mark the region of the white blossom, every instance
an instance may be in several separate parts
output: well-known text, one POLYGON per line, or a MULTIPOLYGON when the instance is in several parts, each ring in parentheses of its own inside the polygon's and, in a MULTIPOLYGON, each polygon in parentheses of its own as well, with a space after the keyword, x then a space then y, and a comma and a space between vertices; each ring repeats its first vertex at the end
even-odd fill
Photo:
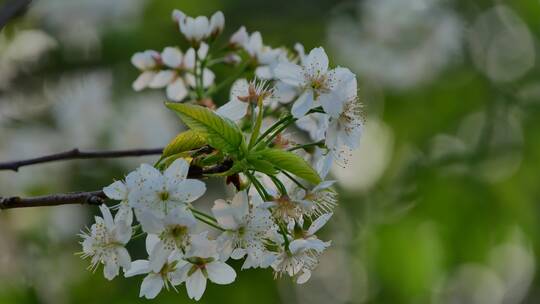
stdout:
POLYGON ((88 232, 84 232, 79 235, 83 238, 82 245, 83 249, 82 258, 91 257, 91 264, 90 268, 95 270, 100 264, 104 264, 104 275, 109 281, 118 275, 120 266, 125 269, 129 269, 131 265, 131 259, 129 254, 125 247, 131 238, 132 232, 132 228, 123 221, 115 221, 112 216, 107 206, 101 205, 100 207, 103 217, 95 216, 95 222, 88 232))
POLYGON ((218 239, 221 246, 221 258, 225 260, 231 257, 234 259, 240 259, 247 255, 249 260, 245 266, 255 267, 265 264, 265 249, 264 238, 270 233, 276 229, 275 225, 268 210, 260 207, 260 203, 254 204, 250 204, 250 198, 252 201, 256 197, 250 197, 245 190, 236 194, 231 202, 220 199, 215 201, 212 212, 216 218, 219 225, 226 230, 222 233, 218 239))
POLYGON ((229 102, 217 109, 217 113, 222 116, 232 120, 237 121, 243 118, 248 114, 248 110, 250 106, 256 109, 259 102, 265 105, 272 103, 274 98, 274 92, 273 88, 269 87, 266 81, 260 81, 254 80, 249 82, 245 79, 238 79, 233 85, 231 89, 229 102))
POLYGON ((173 13, 173 17, 178 23, 180 31, 188 41, 194 44, 197 44, 211 36, 215 36, 223 31, 225 20, 222 12, 220 11, 214 13, 210 20, 205 16, 199 16, 194 18, 186 15, 180 11, 176 10, 173 13))
MULTIPOLYGON (((128 185, 121 181, 116 181, 108 186, 103 188, 103 191, 108 198, 119 201, 118 210, 115 216, 115 221, 123 220, 127 225, 131 225, 133 220, 133 212, 131 208, 128 203, 128 198, 129 190, 128 185)), ((127 179, 131 181, 133 179, 127 179)))
POLYGON ((211 16, 210 21, 210 35, 215 37, 222 33, 225 25, 225 21, 224 14, 220 11, 218 11, 211 16))
POLYGON ((173 209, 163 219, 159 218, 152 213, 147 211, 142 212, 137 216, 140 222, 143 230, 147 233, 157 235, 159 240, 150 253, 149 266, 153 271, 157 272, 162 268, 170 254, 175 250, 184 252, 190 243, 190 236, 197 224, 196 220, 189 210, 177 209, 173 209))
POLYGON ((188 74, 193 72, 195 65, 195 51, 191 47, 185 54, 177 48, 173 47, 166 47, 161 54, 161 60, 163 64, 163 69, 157 72, 148 86, 151 88, 161 88, 166 87, 167 96, 170 100, 177 101, 181 101, 188 95, 188 91, 185 78, 188 74))
MULTIPOLYGON (((295 282, 299 284, 303 284, 309 280, 312 271, 318 264, 320 255, 326 248, 330 246, 330 242, 324 242, 318 239, 315 234, 319 229, 323 227, 333 214, 329 214, 325 214, 313 221, 308 230, 304 230, 296 225, 289 225, 289 227, 294 227, 292 233, 296 238, 289 243, 287 248, 281 246, 281 250, 272 266, 276 276, 280 276, 286 274, 294 278, 295 282)), ((285 246, 286 244, 281 244, 285 246)))
MULTIPOLYGON (((124 277, 131 277, 136 275, 147 274, 141 285, 139 296, 149 299, 155 298, 164 287, 168 290, 169 286, 173 287, 182 283, 180 269, 180 267, 187 262, 182 260, 182 255, 177 251, 173 251, 166 259, 166 261, 158 271, 153 271, 148 260, 137 260, 131 263, 131 266, 129 270, 124 272, 124 277)), ((155 235, 149 234, 146 240, 146 249, 151 258, 151 253, 157 245, 160 239, 155 235)))
POLYGON ((332 93, 341 82, 347 81, 355 77, 351 71, 345 68, 340 67, 330 70, 328 66, 329 65, 328 58, 323 48, 319 47, 312 50, 303 62, 302 66, 286 61, 280 62, 275 69, 276 78, 281 81, 300 90, 300 95, 294 103, 292 109, 292 114, 298 118, 303 116, 312 108, 321 104, 326 113, 332 115, 341 112, 339 108, 340 104, 335 104, 332 93))
POLYGON ((246 29, 245 26, 241 26, 230 38, 229 40, 229 44, 234 47, 240 47, 244 45, 249 38, 249 34, 248 34, 246 29))
POLYGON ((206 190, 205 184, 198 180, 190 179, 186 179, 190 165, 183 159, 177 159, 167 168, 163 174, 155 168, 143 163, 137 171, 135 186, 129 194, 129 204, 134 208, 136 212, 149 211, 158 217, 163 218, 171 211, 176 208, 187 208, 189 204, 203 195, 206 190))
POLYGON ((337 204, 337 193, 331 189, 331 188, 335 181, 323 181, 312 189, 308 190, 299 187, 295 187, 291 192, 291 199, 301 205, 305 214, 309 216, 314 215, 323 215, 331 212, 337 204))
POLYGON ((151 50, 147 50, 147 51, 135 53, 131 59, 132 64, 142 72, 138 77, 133 83, 132 86, 135 91, 140 91, 149 86, 149 85, 157 74, 155 69, 158 67, 158 60, 160 60, 160 55, 158 52, 151 50))
POLYGON ((344 146, 350 149, 356 149, 359 145, 363 127, 363 121, 361 105, 358 100, 357 93, 357 83, 355 77, 343 83, 331 95, 334 102, 338 109, 330 110, 330 119, 326 136, 326 143, 327 147, 334 151, 338 151, 344 146))
POLYGON ((181 280, 186 282, 186 288, 189 298, 194 299, 198 301, 202 296, 206 288, 207 279, 217 284, 230 284, 236 279, 236 273, 233 268, 220 260, 216 241, 208 240, 206 232, 192 236, 192 240, 190 249, 183 258, 187 261, 180 269, 181 280))
POLYGON ((312 114, 301 117, 296 121, 296 125, 301 129, 307 132, 312 140, 316 141, 320 141, 324 140, 326 136, 326 132, 328 128, 330 116, 324 113, 312 113, 312 114))

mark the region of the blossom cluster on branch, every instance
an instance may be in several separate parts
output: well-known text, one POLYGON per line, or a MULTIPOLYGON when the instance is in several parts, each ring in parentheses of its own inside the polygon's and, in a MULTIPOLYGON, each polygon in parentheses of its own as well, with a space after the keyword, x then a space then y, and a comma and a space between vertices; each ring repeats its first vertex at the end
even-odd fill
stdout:
POLYGON ((91 259, 91 269, 104 264, 103 274, 110 281, 122 272, 125 277, 144 275, 140 291, 140 297, 155 298, 163 288, 176 290, 184 282, 189 298, 200 300, 209 281, 218 284, 229 284, 236 280, 236 271, 226 263, 229 259, 243 260, 242 269, 272 268, 276 277, 287 274, 297 283, 306 283, 317 264, 319 257, 332 242, 320 240, 316 233, 331 219, 338 197, 333 188, 334 181, 326 179, 333 163, 344 166, 351 150, 357 148, 362 131, 363 119, 357 95, 357 78, 349 69, 341 67, 330 68, 328 58, 323 48, 318 47, 306 54, 299 43, 293 51, 283 47, 275 48, 265 45, 259 32, 249 34, 243 26, 222 46, 216 47, 224 28, 225 21, 222 12, 217 12, 210 18, 203 16, 193 18, 175 9, 172 16, 191 48, 184 51, 177 47, 167 47, 161 52, 152 50, 136 53, 131 62, 142 72, 132 85, 135 90, 165 88, 169 101, 164 105, 176 113, 188 128, 171 141, 155 165, 143 164, 124 178, 103 189, 108 198, 120 202, 114 207, 101 206, 102 217, 98 217, 89 230, 82 233, 83 256, 91 259), (216 200, 209 215, 198 209, 196 201, 206 193, 204 180, 208 177, 219 177, 235 187, 235 196, 216 200), (141 237, 146 237, 147 260, 132 260, 125 244, 141 237), (212 69, 217 64, 229 65, 232 70, 228 78, 218 83, 212 69), (230 98, 220 107, 215 106, 216 93, 230 87, 230 98), (305 131, 304 135, 295 137, 289 131, 294 128, 305 131), (208 228, 203 231, 197 230, 198 221, 208 228), (199 180, 187 177, 192 176, 203 176, 199 180))

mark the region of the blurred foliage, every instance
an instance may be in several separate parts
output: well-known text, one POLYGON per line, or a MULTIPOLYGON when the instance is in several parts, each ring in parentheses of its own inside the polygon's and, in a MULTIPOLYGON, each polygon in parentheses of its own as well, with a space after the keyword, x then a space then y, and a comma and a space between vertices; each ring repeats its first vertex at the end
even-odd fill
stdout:
MULTIPOLYGON (((379 150, 381 137, 366 142, 349 169, 349 180, 337 177, 343 184, 337 220, 324 236, 334 240, 336 253, 323 260, 312 282, 298 287, 284 278, 274 281, 270 271, 256 270, 242 271, 234 284, 229 286, 209 285, 201 303, 540 303, 540 283, 527 271, 537 272, 540 247, 540 186, 540 72, 538 60, 521 76, 506 82, 495 82, 475 65, 467 38, 477 17, 497 4, 503 4, 521 19, 532 36, 537 57, 540 32, 540 0, 493 1, 439 1, 446 9, 455 11, 462 23, 463 33, 460 55, 428 81, 408 88, 390 88, 358 71, 368 122, 375 121, 384 126, 391 143, 385 152, 379 150), (380 169, 381 173, 366 185, 357 184, 368 171, 374 158, 383 153, 390 155, 380 169), (515 250, 505 259, 498 259, 501 244, 511 244, 515 250), (502 269, 515 269, 510 275, 502 269)), ((147 49, 159 49, 175 43, 185 48, 170 18, 171 9, 178 8, 191 15, 206 14, 222 9, 226 17, 225 38, 243 24, 250 31, 260 30, 266 44, 291 46, 299 41, 309 49, 323 44, 335 57, 334 65, 348 65, 351 58, 337 55, 341 46, 331 44, 327 25, 341 14, 353 15, 359 1, 300 0, 250 1, 246 0, 154 1, 123 1, 112 9, 121 11, 132 5, 140 5, 139 13, 127 15, 104 14, 109 8, 107 1, 55 1, 57 7, 81 5, 85 9, 43 14, 33 13, 34 7, 3 29, 2 34, 9 37, 21 29, 40 29, 59 40, 59 46, 40 61, 39 66, 21 71, 0 93, 0 97, 11 97, 14 93, 39 91, 72 72, 84 73, 105 68, 112 73, 112 99, 115 105, 127 104, 135 96, 131 91, 131 83, 138 74, 128 61, 134 52, 147 49), (87 22, 83 26, 96 27, 97 42, 87 48, 67 47, 60 38, 70 24, 50 21, 74 13, 87 22), (110 18, 84 19, 93 14, 110 18)), ((53 210, 13 210, 0 214, 0 247, 7 252, 0 257, 0 303, 140 303, 138 295, 141 278, 118 279, 108 283, 100 274, 93 275, 84 269, 87 263, 70 254, 79 250, 75 234, 95 210, 91 208, 77 218, 71 213, 59 214, 53 210), (64 238, 55 237, 56 230, 71 226, 64 238), (73 216, 74 224, 62 222, 73 216)), ((124 165, 109 161, 77 161, 60 180, 60 186, 34 186, 27 194, 98 188, 126 172, 124 165)), ((29 118, 10 122, 10 127, 1 126, 0 137, 7 144, 8 132, 37 123, 54 124, 47 116, 36 119, 29 118)), ((183 291, 160 293, 155 303, 188 303, 183 291)), ((30 170, 55 174, 53 164, 30 170)), ((5 179, 17 180, 15 173, 1 172, 5 179)), ((0 161, 8 157, 4 150, 0 150, 0 161)), ((217 70, 217 77, 222 77, 228 70, 217 70)), ((228 94, 223 94, 219 103, 225 102, 228 94)), ((63 148, 73 145, 63 140, 63 148)), ((50 5, 41 0, 40 7, 50 5)))

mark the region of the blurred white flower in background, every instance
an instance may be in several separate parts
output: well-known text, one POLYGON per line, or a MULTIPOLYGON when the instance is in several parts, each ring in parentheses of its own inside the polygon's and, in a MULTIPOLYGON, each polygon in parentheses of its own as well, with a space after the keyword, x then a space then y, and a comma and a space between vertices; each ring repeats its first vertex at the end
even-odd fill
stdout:
POLYGON ((534 278, 535 260, 533 252, 528 245, 529 241, 525 239, 521 231, 517 229, 508 239, 490 250, 486 263, 469 263, 463 265, 447 278, 440 282, 433 295, 433 303, 490 304, 513 304, 522 303, 534 278))
POLYGON ((19 72, 27 70, 33 65, 37 64, 42 55, 53 48, 57 47, 57 43, 53 38, 43 31, 29 29, 27 30, 16 30, 12 36, 8 34, 4 31, 0 33, 0 89, 7 89, 13 79, 19 72))
POLYGON ((492 114, 488 117, 485 112, 476 112, 465 117, 459 125, 456 135, 438 134, 432 141, 430 151, 430 157, 432 161, 441 162, 446 165, 445 159, 457 159, 449 163, 452 164, 446 168, 455 173, 471 173, 484 180, 492 183, 501 181, 510 177, 520 168, 523 158, 523 149, 524 137, 521 119, 523 113, 512 105, 507 107, 495 109, 492 114), (468 163, 460 160, 472 157, 474 153, 481 153, 482 159, 478 161, 472 166, 468 163))
POLYGON ((105 0, 72 0, 68 1, 60 0, 53 0, 51 1, 37 1, 31 5, 28 14, 42 23, 60 40, 61 44, 69 50, 73 50, 73 59, 80 60, 81 51, 88 56, 98 54, 101 48, 100 41, 100 37, 102 32, 111 28, 124 28, 132 26, 141 20, 139 17, 145 4, 146 0, 117 0, 113 1, 105 0))
POLYGON ((533 37, 527 26, 521 18, 513 11, 509 7, 502 5, 498 5, 479 15, 468 33, 468 37, 472 58, 475 65, 492 80, 498 82, 506 82, 515 80, 522 76, 534 66, 536 54, 533 37))
POLYGON ((433 79, 454 57, 458 57, 461 51, 462 23, 459 17, 451 10, 445 6, 442 0, 366 0, 358 3, 357 12, 357 19, 339 13, 330 23, 328 30, 328 40, 333 52, 345 63, 349 65, 363 77, 379 82, 388 87, 397 88, 407 88, 419 85, 433 79))
POLYGON ((100 147, 100 140, 105 130, 107 130, 112 111, 111 96, 112 76, 109 71, 93 71, 80 74, 68 74, 64 75, 58 84, 51 88, 45 88, 45 97, 53 102, 52 113, 58 127, 64 138, 64 144, 57 147, 57 150, 75 147, 82 148, 95 148, 100 147))
POLYGON ((28 93, 11 90, 0 96, 0 129, 4 126, 8 127, 13 123, 27 123, 31 122, 45 114, 50 109, 50 102, 44 99, 41 92, 32 92, 28 93))
MULTIPOLYGON (((57 152, 62 142, 62 137, 53 130, 41 127, 28 126, 15 129, 0 128, 0 162, 35 157, 57 152)), ((17 172, 4 171, 0 173, 0 192, 3 195, 20 195, 32 193, 44 189, 51 188, 60 190, 65 183, 66 174, 65 173, 66 165, 63 163, 53 163, 49 164, 44 164, 38 167, 29 166, 21 169, 17 172)))
POLYGON ((394 143, 394 137, 391 128, 383 122, 375 118, 370 118, 366 123, 361 145, 359 149, 353 151, 348 163, 346 167, 334 166, 331 171, 342 187, 350 191, 367 191, 381 178, 391 159, 394 143))
MULTIPOLYGON (((164 100, 160 93, 146 93, 144 94, 139 94, 135 97, 131 96, 122 101, 121 106, 116 112, 115 119, 111 128, 110 148, 117 149, 144 148, 155 148, 164 146, 176 136, 182 129, 179 119, 170 111, 163 107, 155 106, 164 100)), ((127 158, 116 159, 115 162, 123 164, 127 168, 131 169, 137 166, 141 163, 153 163, 157 158, 150 156, 149 157, 127 158)))

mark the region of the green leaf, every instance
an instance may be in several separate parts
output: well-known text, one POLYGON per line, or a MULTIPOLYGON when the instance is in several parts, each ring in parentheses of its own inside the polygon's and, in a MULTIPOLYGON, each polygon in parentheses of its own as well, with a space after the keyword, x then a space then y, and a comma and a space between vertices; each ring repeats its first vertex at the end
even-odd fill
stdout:
POLYGON ((185 124, 192 130, 206 137, 209 145, 224 152, 231 153, 237 153, 246 151, 244 138, 242 132, 235 123, 216 114, 212 111, 202 106, 179 103, 166 103, 167 107, 176 112, 185 124))
POLYGON ((165 147, 163 152, 162 157, 163 158, 176 154, 187 151, 193 150, 199 148, 203 146, 207 143, 204 137, 192 130, 188 130, 179 134, 165 147))
POLYGON ((296 154, 288 151, 271 148, 260 151, 256 153, 259 155, 265 160, 273 164, 278 169, 286 171, 303 179, 313 184, 317 184, 321 182, 320 178, 316 171, 311 167, 311 165, 302 158, 296 154))
POLYGON ((278 169, 277 171, 275 166, 270 162, 263 159, 262 158, 248 157, 248 161, 252 168, 257 171, 264 173, 268 175, 274 175, 278 173, 278 169))

